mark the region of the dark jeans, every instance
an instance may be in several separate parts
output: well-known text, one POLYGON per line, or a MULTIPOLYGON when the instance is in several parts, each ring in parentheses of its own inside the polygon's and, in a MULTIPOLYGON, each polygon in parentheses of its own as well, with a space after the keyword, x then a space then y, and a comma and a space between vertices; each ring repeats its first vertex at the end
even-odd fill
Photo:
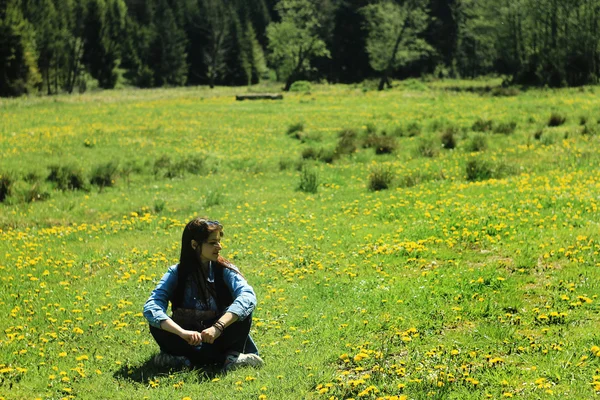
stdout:
MULTIPOLYGON (((197 346, 189 345, 185 340, 174 334, 152 326, 150 326, 150 331, 152 335, 162 351, 177 356, 185 356, 196 366, 202 366, 212 364, 223 364, 227 352, 236 351, 240 353, 245 353, 252 320, 251 315, 242 321, 237 321, 227 327, 221 335, 217 338, 213 344, 203 343, 197 346)), ((210 326, 211 321, 206 326, 210 326)))

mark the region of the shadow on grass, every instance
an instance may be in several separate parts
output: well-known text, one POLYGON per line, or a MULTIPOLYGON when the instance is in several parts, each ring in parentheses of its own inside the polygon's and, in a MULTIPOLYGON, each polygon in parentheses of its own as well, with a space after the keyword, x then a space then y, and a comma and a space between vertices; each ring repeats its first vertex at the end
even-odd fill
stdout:
POLYGON ((112 375, 116 378, 143 384, 149 384, 149 382, 157 377, 181 373, 193 373, 198 375, 199 381, 210 380, 222 374, 222 370, 218 365, 210 366, 206 366, 201 368, 197 367, 193 369, 183 368, 174 369, 169 367, 159 366, 154 363, 154 357, 151 357, 142 364, 138 365, 124 365, 112 375))

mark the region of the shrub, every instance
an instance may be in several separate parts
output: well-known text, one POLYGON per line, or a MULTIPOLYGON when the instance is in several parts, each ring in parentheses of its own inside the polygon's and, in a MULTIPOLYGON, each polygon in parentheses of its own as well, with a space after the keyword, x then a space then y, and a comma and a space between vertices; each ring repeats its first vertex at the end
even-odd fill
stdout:
POLYGON ((357 134, 355 130, 349 129, 345 129, 338 134, 339 139, 337 145, 335 149, 335 154, 338 158, 343 155, 350 154, 354 153, 357 149, 357 143, 356 145, 357 138, 357 134))
POLYGON ((465 147, 466 150, 472 152, 478 152, 487 149, 488 145, 487 137, 484 134, 478 133, 471 136, 467 143, 465 147))
POLYGON ((300 80, 292 83, 289 90, 291 92, 310 92, 311 90, 311 86, 310 82, 304 80, 300 80))
POLYGON ((104 164, 97 165, 92 171, 90 181, 91 184, 98 186, 101 188, 113 186, 118 170, 118 163, 111 161, 104 164))
POLYGON ((494 133, 498 133, 508 135, 514 133, 515 130, 517 126, 517 123, 513 121, 510 122, 500 123, 493 129, 494 133))
POLYGON ((86 189, 82 170, 78 167, 71 165, 57 166, 59 165, 53 165, 49 167, 50 172, 46 180, 55 184, 59 190, 82 190, 86 189))
POLYGON ((12 190, 12 186, 14 182, 14 179, 12 175, 2 172, 0 172, 0 202, 4 202, 6 198, 10 195, 12 190))
POLYGON ((439 144, 435 137, 430 136, 426 137, 420 139, 418 143, 417 150, 419 154, 424 157, 434 157, 438 154, 439 150, 439 144))
POLYGON ((555 127, 563 125, 566 121, 566 116, 556 112, 553 112, 550 117, 548 121, 548 126, 551 127, 555 127))
POLYGON ((317 172, 307 167, 303 167, 300 174, 300 181, 298 186, 298 190, 308 193, 317 193, 319 185, 319 180, 317 172))
POLYGON ((489 179, 493 177, 493 168, 490 162, 484 159, 477 158, 467 162, 466 169, 466 175, 468 181, 478 181, 485 180, 489 179))
POLYGON ((378 191, 387 189, 391 186, 393 179, 393 174, 388 166, 375 166, 371 171, 369 178, 369 186, 368 186, 371 191, 378 191))
POLYGON ((449 127, 442 133, 440 138, 442 146, 445 149, 454 149, 456 146, 456 137, 455 139, 456 128, 453 127, 449 127))
POLYGON ((476 132, 486 132, 492 130, 493 126, 493 121, 491 120, 486 120, 479 118, 481 119, 476 120, 472 126, 472 130, 476 132))

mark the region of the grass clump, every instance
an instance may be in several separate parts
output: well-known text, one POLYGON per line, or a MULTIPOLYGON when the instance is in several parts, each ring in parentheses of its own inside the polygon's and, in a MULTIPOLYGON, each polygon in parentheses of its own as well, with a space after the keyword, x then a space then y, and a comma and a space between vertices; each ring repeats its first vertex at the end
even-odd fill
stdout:
POLYGON ((550 117, 547 124, 550 127, 555 127, 563 125, 566 121, 566 116, 557 112, 553 112, 550 117))
POLYGON ((440 144, 436 138, 432 136, 428 136, 420 139, 417 147, 417 151, 419 155, 425 157, 432 158, 438 155, 439 151, 440 144))
POLYGON ((319 185, 319 180, 318 173, 314 170, 310 168, 305 166, 300 172, 300 179, 299 184, 297 189, 303 192, 308 193, 317 193, 319 185))
POLYGON ((455 127, 450 127, 445 129, 443 133, 441 134, 440 138, 442 146, 444 149, 448 149, 450 150, 456 148, 457 142, 455 135, 456 135, 457 131, 455 127))
POLYGON ((289 126, 286 132, 287 135, 295 137, 299 139, 302 137, 302 131, 303 133, 305 127, 303 122, 298 122, 289 126))
POLYGON ((113 161, 112 161, 95 166, 91 173, 90 183, 97 186, 101 189, 105 187, 111 187, 114 185, 115 181, 118 171, 118 163, 113 161))
POLYGON ((384 135, 371 134, 366 137, 363 143, 364 148, 375 148, 375 153, 379 155, 384 154, 390 154, 394 152, 397 148, 397 141, 394 137, 390 136, 384 135))
POLYGON ((466 165, 466 179, 469 181, 480 181, 490 179, 493 177, 493 168, 492 163, 484 159, 480 158, 476 158, 468 161, 466 165))
POLYGON ((79 167, 72 165, 53 165, 49 167, 50 172, 46 179, 48 181, 54 183, 57 189, 65 191, 66 190, 85 190, 86 186, 84 176, 82 171, 79 167))
POLYGON ((493 127, 493 121, 491 120, 480 119, 476 120, 472 126, 472 131, 477 132, 484 132, 491 131, 493 127))
POLYGON ((472 152, 478 152, 486 150, 488 146, 488 139, 484 134, 480 133, 476 133, 470 137, 465 146, 465 150, 472 152))
POLYGON ((421 135, 422 127, 418 122, 414 121, 410 123, 405 127, 401 126, 397 126, 393 131, 393 135, 399 137, 415 137, 421 135))
POLYGON ((312 88, 310 82, 303 80, 298 80, 300 81, 295 81, 290 87, 289 91, 292 92, 310 92, 312 88))
POLYGON ((32 186, 23 193, 23 200, 27 203, 37 202, 42 201, 48 200, 51 194, 41 189, 41 186, 39 182, 35 182, 32 186))
POLYGON ((338 133, 338 142, 334 151, 336 156, 340 157, 344 155, 348 155, 356 152, 357 148, 357 139, 358 135, 357 132, 351 129, 346 129, 338 133))
POLYGON ((369 177, 369 182, 368 186, 369 190, 374 191, 378 191, 387 189, 391 186, 394 177, 392 172, 389 166, 375 166, 371 171, 369 177))
POLYGON ((6 198, 10 195, 12 190, 12 186, 14 182, 14 178, 12 175, 5 173, 0 172, 0 202, 4 202, 6 198))
POLYGON ((513 134, 517 126, 517 122, 511 121, 509 122, 501 123, 494 127, 493 132, 496 133, 508 135, 513 134))

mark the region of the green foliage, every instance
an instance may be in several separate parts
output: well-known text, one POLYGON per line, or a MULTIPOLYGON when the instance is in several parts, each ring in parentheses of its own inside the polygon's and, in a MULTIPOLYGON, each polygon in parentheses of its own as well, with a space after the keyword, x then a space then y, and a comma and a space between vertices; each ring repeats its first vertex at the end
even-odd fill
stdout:
POLYGON ((423 137, 419 139, 417 147, 417 151, 420 156, 431 158, 437 156, 439 152, 440 144, 438 138, 432 135, 432 136, 423 137))
POLYGON ((355 153, 357 151, 357 147, 358 135, 356 131, 351 129, 345 129, 338 133, 338 142, 335 151, 336 156, 338 157, 355 153))
POLYGON ((518 124, 514 121, 509 121, 511 122, 506 122, 498 124, 493 128, 493 132, 508 135, 513 134, 518 124))
POLYGON ((97 186, 101 189, 105 187, 110 187, 114 185, 118 172, 118 163, 113 161, 108 161, 110 162, 100 164, 94 167, 92 170, 90 178, 90 183, 97 186))
POLYGON ((471 129, 475 132, 487 132, 492 130, 493 126, 493 121, 491 120, 486 120, 479 118, 473 124, 471 129))
POLYGON ((482 133, 478 132, 471 135, 468 139, 465 144, 465 150, 471 152, 478 152, 487 149, 488 145, 488 140, 486 135, 482 133))
POLYGON ((0 202, 4 202, 7 197, 10 196, 12 188, 14 182, 14 178, 12 175, 5 172, 0 172, 0 202))
POLYGON ((275 6, 280 18, 280 22, 272 22, 267 28, 267 36, 269 40, 270 61, 277 71, 278 78, 286 81, 285 91, 289 90, 293 82, 298 78, 300 74, 311 70, 311 61, 317 57, 328 57, 330 54, 325 43, 320 19, 324 15, 319 12, 318 7, 319 3, 314 0, 282 0, 275 6))
POLYGON ((408 64, 426 55, 432 49, 421 36, 427 25, 428 17, 426 10, 427 2, 420 0, 410 0, 399 3, 387 0, 376 3, 370 4, 361 9, 365 17, 368 34, 366 42, 366 47, 371 67, 376 71, 382 72, 382 78, 379 86, 379 90, 383 89, 384 84, 391 86, 388 80, 389 75, 395 70, 408 64))
POLYGON ((37 54, 35 46, 35 33, 32 26, 23 16, 18 6, 19 2, 15 1, 10 1, 2 7, 6 8, 0 14, 0 96, 17 96, 34 92, 41 80, 37 65, 37 54))
POLYGON ((289 91, 292 92, 310 92, 311 90, 311 86, 310 82, 302 80, 298 80, 300 81, 295 81, 290 87, 289 91))
POLYGON ((298 122, 289 126, 286 132, 286 134, 291 136, 295 136, 298 138, 300 138, 299 134, 303 132, 304 130, 304 123, 302 122, 298 122))
POLYGON ((566 121, 566 116, 562 114, 557 112, 553 112, 550 117, 547 124, 550 127, 555 127, 563 125, 566 121))
POLYGON ((87 187, 85 181, 83 172, 81 168, 74 165, 68 164, 66 165, 52 165, 48 167, 49 171, 49 175, 47 176, 46 180, 55 184, 56 188, 63 191, 68 190, 85 190, 87 187))
POLYGON ((446 149, 450 150, 455 148, 457 143, 456 137, 455 136, 457 132, 456 133, 456 128, 452 127, 449 127, 444 130, 440 137, 441 143, 443 148, 446 149))
POLYGON ((304 166, 300 172, 300 179, 298 187, 298 190, 308 193, 317 193, 319 185, 319 178, 318 173, 314 170, 308 167, 304 166))
POLYGON ((469 181, 480 181, 489 179, 493 177, 494 170, 492 164, 484 158, 474 158, 476 159, 469 160, 466 165, 466 179, 469 181))
POLYGON ((388 189, 391 185, 394 179, 394 175, 389 166, 385 165, 375 165, 371 170, 369 176, 369 181, 368 186, 369 190, 374 191, 378 191, 388 189))

